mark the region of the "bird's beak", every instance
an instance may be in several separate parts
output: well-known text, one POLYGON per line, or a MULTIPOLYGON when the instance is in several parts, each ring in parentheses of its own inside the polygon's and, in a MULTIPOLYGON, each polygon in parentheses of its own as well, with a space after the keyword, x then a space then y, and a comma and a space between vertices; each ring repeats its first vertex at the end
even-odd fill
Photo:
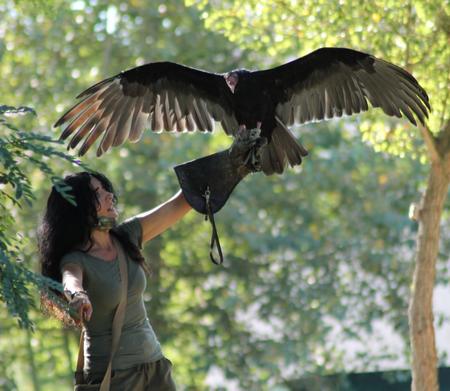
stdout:
POLYGON ((231 79, 229 75, 225 75, 224 77, 227 85, 232 93, 234 94, 235 90, 236 84, 233 79, 231 79))

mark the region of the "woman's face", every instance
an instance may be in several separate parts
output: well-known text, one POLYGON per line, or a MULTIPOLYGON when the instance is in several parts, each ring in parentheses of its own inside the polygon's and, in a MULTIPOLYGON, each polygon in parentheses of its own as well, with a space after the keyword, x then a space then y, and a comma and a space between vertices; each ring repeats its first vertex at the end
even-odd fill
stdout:
POLYGON ((118 212, 114 204, 113 198, 113 194, 104 189, 102 183, 96 178, 92 176, 91 179, 91 187, 95 192, 97 196, 98 201, 97 210, 97 217, 101 217, 118 218, 118 212))

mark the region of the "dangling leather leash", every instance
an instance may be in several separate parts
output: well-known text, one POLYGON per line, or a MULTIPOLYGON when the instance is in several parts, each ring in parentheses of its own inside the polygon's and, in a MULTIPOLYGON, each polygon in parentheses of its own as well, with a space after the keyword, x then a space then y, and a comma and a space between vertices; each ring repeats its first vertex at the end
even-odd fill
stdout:
POLYGON ((208 185, 203 196, 205 198, 207 213, 205 216, 205 220, 209 220, 211 224, 212 230, 210 246, 210 258, 213 263, 220 266, 223 262, 223 255, 216 227, 213 213, 211 212, 210 201, 210 190, 208 185), (215 246, 219 255, 219 262, 214 257, 213 250, 215 246))

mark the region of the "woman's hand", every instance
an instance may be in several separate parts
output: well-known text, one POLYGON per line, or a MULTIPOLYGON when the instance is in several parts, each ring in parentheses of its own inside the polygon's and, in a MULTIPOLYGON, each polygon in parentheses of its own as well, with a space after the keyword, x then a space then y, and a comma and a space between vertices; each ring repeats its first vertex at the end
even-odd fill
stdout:
POLYGON ((92 314, 92 306, 88 296, 86 292, 82 291, 79 291, 74 293, 72 298, 69 302, 69 308, 76 314, 78 319, 83 322, 84 321, 90 321, 92 314))

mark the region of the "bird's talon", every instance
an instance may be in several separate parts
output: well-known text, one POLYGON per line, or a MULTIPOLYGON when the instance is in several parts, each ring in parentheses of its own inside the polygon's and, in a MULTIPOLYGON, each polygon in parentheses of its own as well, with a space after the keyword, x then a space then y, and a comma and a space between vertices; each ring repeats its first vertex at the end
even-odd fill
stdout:
POLYGON ((260 153, 261 148, 266 145, 267 145, 267 138, 265 137, 259 137, 256 141, 255 146, 255 150, 256 148, 257 153, 260 153))

